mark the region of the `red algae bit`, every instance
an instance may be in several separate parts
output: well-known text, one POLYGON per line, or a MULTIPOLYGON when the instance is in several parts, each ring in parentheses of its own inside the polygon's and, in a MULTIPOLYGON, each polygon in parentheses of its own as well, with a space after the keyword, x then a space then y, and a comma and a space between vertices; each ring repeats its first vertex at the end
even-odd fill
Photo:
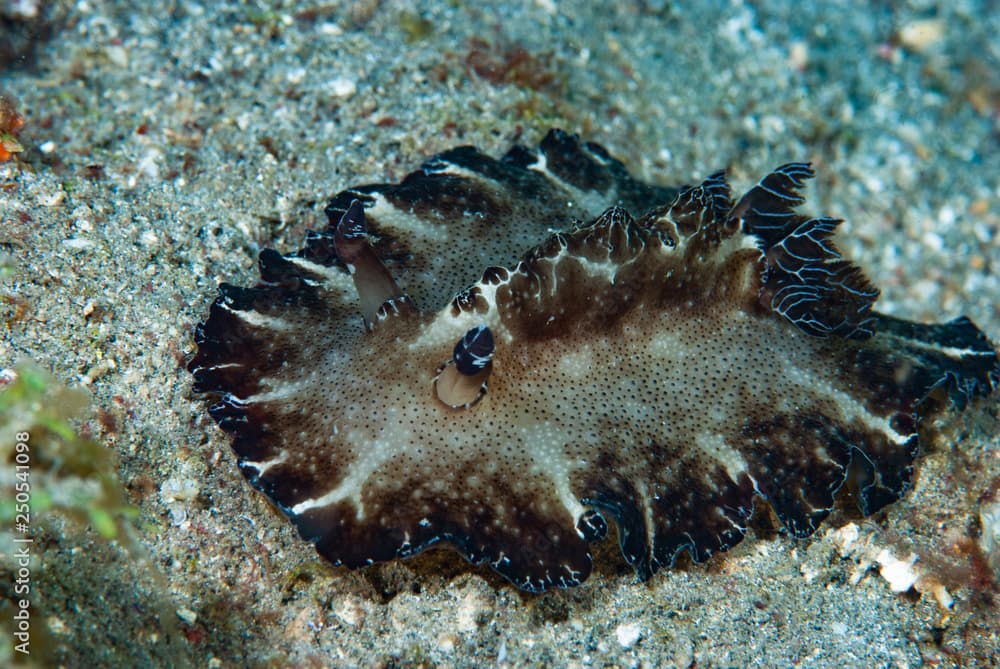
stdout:
POLYGON ((16 138, 16 134, 24 125, 24 119, 16 110, 16 105, 13 99, 0 92, 0 162, 4 162, 12 158, 14 154, 22 152, 24 148, 16 138))
POLYGON ((545 89, 561 89, 565 83, 565 78, 556 71, 546 66, 551 59, 547 54, 535 54, 516 43, 491 42, 479 36, 468 39, 465 64, 468 71, 495 85, 513 84, 521 88, 527 88, 537 91, 545 89))

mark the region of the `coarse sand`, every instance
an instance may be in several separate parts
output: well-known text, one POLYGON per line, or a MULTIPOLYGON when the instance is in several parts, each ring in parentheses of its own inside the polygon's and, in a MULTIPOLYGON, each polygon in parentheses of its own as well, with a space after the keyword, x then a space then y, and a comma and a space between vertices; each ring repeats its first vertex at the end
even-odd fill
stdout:
MULTIPOLYGON (((32 558, 32 656, 25 658, 4 642, 0 662, 32 660, 40 667, 467 667, 988 666, 1000 663, 996 584, 980 545, 982 505, 994 499, 1000 475, 995 399, 947 425, 921 458, 913 491, 871 519, 841 508, 808 541, 789 538, 765 514, 740 546, 699 566, 686 563, 638 584, 610 539, 597 551, 595 572, 582 587, 533 597, 446 551, 352 572, 327 566, 240 476, 225 436, 209 418, 183 366, 219 281, 252 284, 260 249, 296 250, 308 229, 322 227, 325 199, 351 184, 399 179, 432 153, 464 143, 498 156, 513 143, 535 144, 551 126, 600 142, 642 179, 673 185, 694 182, 722 167, 740 190, 780 163, 809 159, 818 169, 806 210, 846 219, 837 241, 883 292, 878 309, 910 319, 940 321, 967 314, 996 342, 1000 337, 1000 74, 1000 12, 994 2, 708 2, 541 0, 505 3, 363 1, 306 3, 174 2, 142 10, 128 2, 0 0, 0 89, 14 100, 26 123, 17 136, 25 150, 0 166, 0 369, 27 357, 68 385, 84 385, 104 419, 90 421, 98 439, 117 452, 128 501, 138 509, 129 550, 91 531, 40 517, 32 558)), ((7 531, 0 566, 3 635, 11 633, 14 572, 7 531)))

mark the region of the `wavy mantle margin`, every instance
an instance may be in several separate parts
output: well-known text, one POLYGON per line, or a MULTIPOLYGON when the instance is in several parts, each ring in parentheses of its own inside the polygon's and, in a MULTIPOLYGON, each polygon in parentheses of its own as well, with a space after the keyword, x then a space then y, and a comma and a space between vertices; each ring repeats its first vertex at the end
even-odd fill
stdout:
POLYGON ((613 519, 624 557, 644 580, 686 551, 698 562, 741 541, 758 499, 768 502, 793 536, 808 537, 828 514, 851 469, 858 470, 860 510, 869 515, 901 496, 910 484, 923 421, 992 393, 1000 377, 995 346, 966 318, 924 326, 874 312, 878 291, 831 243, 838 220, 797 214, 803 182, 814 174, 808 164, 790 162, 765 177, 734 204, 723 172, 694 187, 671 189, 639 183, 601 147, 554 130, 534 150, 517 146, 498 161, 466 146, 436 155, 398 184, 372 184, 345 190, 329 202, 329 228, 308 234, 304 249, 286 256, 267 249, 260 255, 261 282, 249 289, 225 284, 195 336, 199 348, 189 365, 196 391, 216 398, 208 412, 232 438, 241 470, 333 564, 354 567, 409 556, 439 543, 449 544, 473 564, 488 564, 523 590, 576 586, 592 571, 588 543, 603 539, 613 519))

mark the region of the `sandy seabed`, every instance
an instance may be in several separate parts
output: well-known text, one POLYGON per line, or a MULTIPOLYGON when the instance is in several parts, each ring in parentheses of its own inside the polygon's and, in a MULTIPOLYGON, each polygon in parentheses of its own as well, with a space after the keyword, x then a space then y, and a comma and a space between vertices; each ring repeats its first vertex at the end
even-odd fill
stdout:
MULTIPOLYGON (((739 547, 702 565, 682 565, 639 585, 611 542, 597 551, 595 573, 582 587, 536 596, 521 593, 491 572, 441 552, 354 572, 328 567, 240 476, 226 439, 207 416, 183 366, 219 281, 248 285, 256 279, 255 256, 263 247, 297 250, 307 229, 323 226, 322 205, 351 184, 399 179, 436 151, 467 143, 499 156, 514 142, 535 144, 549 127, 561 127, 603 144, 642 179, 668 184, 691 183, 724 166, 739 190, 784 161, 810 160, 819 170, 807 209, 845 219, 837 241, 883 291, 880 310, 919 321, 969 316, 995 341, 1000 339, 997 267, 1000 262, 999 13, 992 2, 813 3, 625 2, 612 9, 552 0, 503 4, 445 2, 179 3, 140 12, 129 3, 91 1, 45 6, 7 0, 0 7, 0 89, 12 96, 25 120, 18 159, 0 164, 0 253, 8 270, 0 281, 0 368, 28 357, 70 386, 83 383, 106 418, 95 423, 99 438, 120 457, 120 478, 139 515, 130 551, 91 532, 44 521, 33 567, 34 662, 40 666, 631 667, 991 665, 1000 662, 994 582, 983 578, 979 512, 1000 478, 995 401, 942 428, 943 438, 922 456, 912 492, 871 519, 840 509, 810 540, 796 541, 763 520, 739 547), (894 592, 899 571, 919 577, 905 593, 894 592)), ((3 579, 0 593, 12 611, 12 578, 3 579)), ((0 573, 14 575, 14 560, 5 548, 0 573)))

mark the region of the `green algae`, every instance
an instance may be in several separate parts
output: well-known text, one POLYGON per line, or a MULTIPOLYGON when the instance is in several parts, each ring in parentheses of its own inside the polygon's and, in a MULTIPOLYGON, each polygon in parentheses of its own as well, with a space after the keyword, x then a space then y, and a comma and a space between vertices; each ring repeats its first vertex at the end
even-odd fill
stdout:
MULTIPOLYGON (((91 405, 87 391, 67 387, 31 362, 21 362, 14 367, 14 381, 0 391, 0 460, 5 464, 0 482, 5 490, 12 492, 17 481, 29 484, 31 526, 36 522, 46 526, 49 520, 57 517, 75 524, 90 526, 104 539, 128 539, 127 525, 137 514, 137 510, 125 501, 123 488, 118 478, 118 460, 115 453, 77 427, 78 420, 87 415, 91 405), (26 444, 22 453, 15 454, 16 444, 26 444)), ((6 528, 12 525, 18 512, 15 494, 4 494, 0 502, 0 519, 6 528)))

